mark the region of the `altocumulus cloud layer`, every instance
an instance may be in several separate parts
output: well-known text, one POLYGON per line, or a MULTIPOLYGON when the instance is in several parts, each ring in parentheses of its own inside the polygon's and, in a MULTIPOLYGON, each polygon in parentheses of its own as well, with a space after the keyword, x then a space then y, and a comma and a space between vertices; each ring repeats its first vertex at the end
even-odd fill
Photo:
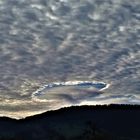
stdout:
POLYGON ((86 0, 74 1, 76 0, 0 0, 0 102, 0 116, 10 116, 8 117, 20 118, 43 112, 49 110, 56 109, 67 106, 88 104, 92 105, 97 104, 124 103, 131 104, 140 104, 140 32, 140 0, 86 0), (110 85, 109 87, 101 91, 96 89, 92 91, 84 87, 76 90, 74 85, 70 87, 66 85, 58 88, 52 88, 48 95, 48 90, 41 91, 42 95, 40 96, 33 96, 36 91, 51 83, 57 83, 66 82, 69 81, 94 81, 103 82, 110 85))

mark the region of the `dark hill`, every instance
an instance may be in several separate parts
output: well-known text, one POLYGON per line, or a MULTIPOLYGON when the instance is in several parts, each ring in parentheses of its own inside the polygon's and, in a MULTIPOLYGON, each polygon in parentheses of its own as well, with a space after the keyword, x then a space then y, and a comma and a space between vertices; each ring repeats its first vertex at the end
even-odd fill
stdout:
POLYGON ((29 139, 38 140, 140 140, 140 106, 132 105, 110 105, 108 106, 85 106, 65 108, 56 111, 52 111, 20 120, 16 120, 4 117, 0 117, 0 140, 25 140, 29 139))

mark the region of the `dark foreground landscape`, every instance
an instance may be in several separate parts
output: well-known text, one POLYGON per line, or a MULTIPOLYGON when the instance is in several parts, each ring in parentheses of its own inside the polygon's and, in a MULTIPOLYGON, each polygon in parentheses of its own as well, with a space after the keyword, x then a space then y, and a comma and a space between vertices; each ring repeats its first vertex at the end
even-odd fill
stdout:
POLYGON ((25 140, 29 139, 40 140, 140 140, 140 106, 132 105, 112 105, 108 106, 87 106, 75 107, 65 108, 55 111, 46 112, 46 113, 20 120, 16 120, 4 117, 0 118, 0 140, 25 140))

